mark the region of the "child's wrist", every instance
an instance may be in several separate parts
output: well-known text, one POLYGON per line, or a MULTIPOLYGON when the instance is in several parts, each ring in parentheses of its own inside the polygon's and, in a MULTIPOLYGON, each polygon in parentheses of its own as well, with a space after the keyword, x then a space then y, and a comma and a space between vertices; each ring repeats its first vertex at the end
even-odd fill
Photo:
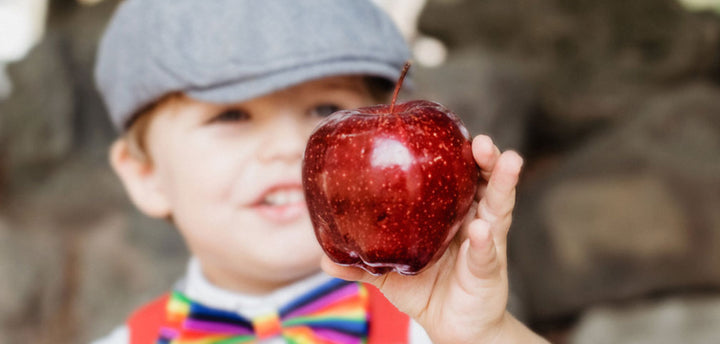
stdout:
POLYGON ((484 338, 479 338, 473 343, 503 344, 512 343, 535 344, 548 344, 548 342, 540 336, 535 333, 509 313, 506 311, 503 316, 502 320, 498 324, 494 331, 486 332, 490 335, 484 338))
POLYGON ((508 343, 515 343, 510 335, 513 333, 512 327, 514 327, 513 322, 514 318, 506 311, 501 317, 485 324, 484 326, 476 328, 466 333, 453 333, 458 336, 445 337, 446 334, 442 336, 431 336, 433 343, 442 344, 485 344, 508 343))
MULTIPOLYGON (((508 312, 506 311, 499 320, 481 332, 476 334, 476 337, 466 338, 461 343, 474 344, 512 344, 516 343, 529 344, 548 344, 550 343, 532 331, 508 312)), ((437 341, 437 343, 446 343, 443 341, 437 341)), ((458 344, 454 340, 452 344, 458 344)), ((434 343, 437 340, 433 339, 434 343)))

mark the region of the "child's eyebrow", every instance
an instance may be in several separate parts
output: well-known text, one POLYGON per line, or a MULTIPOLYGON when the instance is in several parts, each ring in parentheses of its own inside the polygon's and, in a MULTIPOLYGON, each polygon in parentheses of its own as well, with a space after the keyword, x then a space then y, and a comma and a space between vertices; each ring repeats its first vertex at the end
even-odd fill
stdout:
POLYGON ((362 84, 363 83, 349 80, 332 80, 325 83, 324 82, 321 86, 322 89, 344 89, 356 91, 362 91, 363 89, 362 84))

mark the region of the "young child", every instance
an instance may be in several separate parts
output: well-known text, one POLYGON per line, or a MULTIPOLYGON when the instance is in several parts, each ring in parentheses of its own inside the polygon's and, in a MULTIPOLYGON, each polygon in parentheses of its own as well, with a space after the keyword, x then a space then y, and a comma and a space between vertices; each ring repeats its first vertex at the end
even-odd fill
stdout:
POLYGON ((303 199, 300 170, 306 139, 320 119, 337 110, 384 103, 408 56, 404 41, 389 18, 368 0, 202 0, 126 0, 119 6, 101 42, 96 67, 96 80, 112 119, 123 135, 111 146, 110 161, 134 204, 145 214, 172 222, 182 235, 192 255, 186 275, 165 295, 135 312, 127 322, 97 343, 332 343, 537 343, 545 342, 507 313, 506 235, 511 221, 515 188, 522 161, 515 152, 501 153, 487 136, 477 136, 473 142, 473 152, 484 178, 477 196, 479 200, 455 240, 439 261, 415 277, 388 274, 374 277, 356 268, 337 266, 324 256, 316 240, 303 199))

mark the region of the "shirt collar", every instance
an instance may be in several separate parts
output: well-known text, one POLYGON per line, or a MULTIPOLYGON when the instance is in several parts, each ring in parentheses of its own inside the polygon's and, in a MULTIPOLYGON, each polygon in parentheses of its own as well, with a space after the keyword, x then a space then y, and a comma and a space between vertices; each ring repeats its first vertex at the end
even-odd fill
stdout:
POLYGON ((275 290, 267 294, 260 295, 239 293, 223 289, 214 285, 204 277, 198 258, 192 257, 189 261, 185 278, 175 287, 195 301, 211 307, 235 312, 249 318, 265 315, 276 311, 282 306, 301 295, 330 280, 332 277, 322 272, 315 274, 284 287, 275 290))

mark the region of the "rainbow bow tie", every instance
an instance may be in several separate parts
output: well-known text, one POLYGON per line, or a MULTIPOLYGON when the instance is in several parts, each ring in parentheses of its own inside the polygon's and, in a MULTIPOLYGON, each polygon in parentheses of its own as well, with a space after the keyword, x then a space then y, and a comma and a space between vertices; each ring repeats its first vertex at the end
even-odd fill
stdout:
POLYGON ((247 344, 282 335, 288 343, 303 344, 319 343, 338 344, 357 344, 366 342, 368 331, 367 319, 368 291, 361 283, 333 279, 296 299, 275 313, 250 320, 232 312, 211 308, 192 301, 180 292, 174 292, 167 303, 167 325, 161 329, 157 344, 247 344))

